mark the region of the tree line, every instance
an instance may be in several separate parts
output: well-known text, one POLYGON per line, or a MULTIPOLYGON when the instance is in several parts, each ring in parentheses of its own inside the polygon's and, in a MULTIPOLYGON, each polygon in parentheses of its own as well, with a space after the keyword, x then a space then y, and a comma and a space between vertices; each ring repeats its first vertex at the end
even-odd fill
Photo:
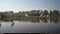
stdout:
POLYGON ((33 17, 37 16, 44 17, 49 18, 47 17, 52 18, 60 18, 60 14, 59 10, 55 10, 51 11, 53 10, 47 11, 49 10, 42 10, 44 11, 40 10, 32 10, 30 11, 20 11, 17 13, 15 13, 12 11, 0 12, 0 16, 1 18, 0 19, 23 19, 27 18, 25 14, 29 15, 28 16, 28 19, 31 15, 33 17))

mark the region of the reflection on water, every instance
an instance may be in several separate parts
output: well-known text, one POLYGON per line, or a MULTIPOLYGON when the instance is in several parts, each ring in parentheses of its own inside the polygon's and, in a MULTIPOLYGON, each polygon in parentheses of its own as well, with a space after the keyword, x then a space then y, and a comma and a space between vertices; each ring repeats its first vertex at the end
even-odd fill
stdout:
POLYGON ((54 18, 46 19, 45 17, 45 19, 33 18, 29 20, 33 23, 34 21, 34 23, 37 22, 37 23, 43 21, 44 23, 48 23, 49 19, 51 24, 51 22, 55 23, 59 23, 60 19, 58 18, 54 18))
POLYGON ((48 19, 44 18, 46 19, 34 18, 28 18, 30 19, 26 19, 22 20, 23 19, 19 20, 9 21, 0 21, 0 32, 3 33, 7 32, 5 33, 10 32, 16 33, 19 32, 17 33, 22 32, 26 32, 24 33, 29 32, 35 32, 33 33, 37 32, 60 32, 60 19, 58 18, 52 18, 48 19), (56 24, 57 23, 59 24, 56 24), (52 30, 53 30, 54 31, 52 31, 52 30))
POLYGON ((58 18, 52 18, 51 20, 50 18, 50 22, 57 23, 59 23, 60 19, 58 18))
POLYGON ((14 22, 12 22, 11 27, 14 26, 14 22))
MULTIPOLYGON (((26 20, 28 19, 20 20, 25 22, 28 21, 34 23, 43 23, 41 22, 45 23, 49 23, 47 22, 51 23, 51 22, 55 23, 59 23, 60 20, 57 18, 55 18, 45 19, 33 18, 29 18, 31 19, 26 20)), ((0 28, 1 26, 1 22, 5 22, 6 23, 11 22, 11 27, 13 27, 15 23, 14 24, 14 20, 12 21, 1 21, 0 24, 0 28)), ((18 21, 20 21, 19 19, 18 21)))

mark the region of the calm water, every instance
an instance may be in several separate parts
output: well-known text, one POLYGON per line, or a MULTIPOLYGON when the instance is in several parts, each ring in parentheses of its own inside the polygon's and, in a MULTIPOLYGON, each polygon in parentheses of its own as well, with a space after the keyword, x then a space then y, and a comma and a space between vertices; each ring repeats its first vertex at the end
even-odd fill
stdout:
POLYGON ((32 20, 28 21, 21 21, 15 20, 11 22, 9 21, 0 21, 0 33, 30 33, 28 32, 33 33, 42 33, 40 32, 44 33, 49 32, 49 33, 53 32, 57 32, 55 33, 60 32, 60 20, 53 20, 47 19, 49 20, 44 19, 46 20, 43 19, 39 20, 41 19, 35 20, 30 19, 32 20))

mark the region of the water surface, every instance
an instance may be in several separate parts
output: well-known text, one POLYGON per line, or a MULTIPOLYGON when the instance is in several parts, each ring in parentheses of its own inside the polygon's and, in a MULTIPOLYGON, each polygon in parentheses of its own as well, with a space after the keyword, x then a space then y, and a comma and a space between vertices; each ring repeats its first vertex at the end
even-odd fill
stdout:
POLYGON ((44 33, 49 32, 49 33, 53 32, 54 33, 55 32, 57 32, 55 33, 60 32, 60 20, 56 20, 56 21, 48 19, 44 19, 32 20, 32 19, 29 21, 20 21, 16 20, 12 21, 0 21, 0 33, 44 33))

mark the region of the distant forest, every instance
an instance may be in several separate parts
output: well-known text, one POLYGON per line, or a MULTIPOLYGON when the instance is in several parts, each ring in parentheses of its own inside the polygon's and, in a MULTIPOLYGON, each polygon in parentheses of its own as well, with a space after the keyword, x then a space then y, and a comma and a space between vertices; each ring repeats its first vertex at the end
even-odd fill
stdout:
POLYGON ((60 20, 60 14, 59 10, 55 10, 51 11, 53 10, 47 11, 49 10, 42 10, 44 11, 40 10, 32 10, 30 11, 19 11, 19 13, 15 13, 12 11, 10 11, 0 12, 0 20, 2 20, 6 19, 4 20, 9 19, 10 20, 15 19, 13 20, 18 19, 23 19, 32 17, 32 18, 36 17, 37 18, 59 18, 60 20))

